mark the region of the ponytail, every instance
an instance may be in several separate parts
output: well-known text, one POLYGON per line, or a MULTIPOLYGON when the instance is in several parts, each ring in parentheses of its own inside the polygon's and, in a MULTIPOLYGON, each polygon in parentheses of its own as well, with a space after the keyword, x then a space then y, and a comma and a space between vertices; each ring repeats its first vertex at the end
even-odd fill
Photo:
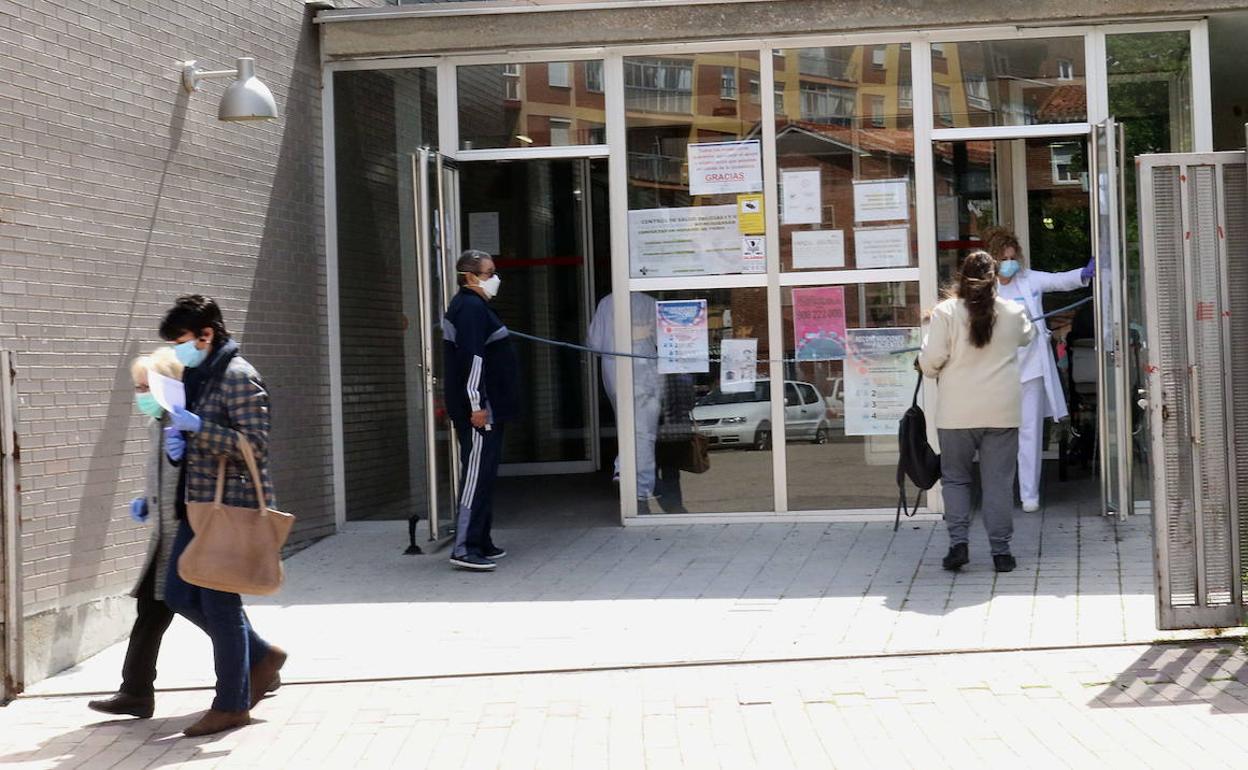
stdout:
POLYGON ((991 341, 996 315, 995 301, 996 297, 996 263, 991 255, 982 250, 973 252, 966 257, 962 264, 957 283, 956 295, 966 304, 970 317, 970 341, 974 347, 983 348, 991 341))

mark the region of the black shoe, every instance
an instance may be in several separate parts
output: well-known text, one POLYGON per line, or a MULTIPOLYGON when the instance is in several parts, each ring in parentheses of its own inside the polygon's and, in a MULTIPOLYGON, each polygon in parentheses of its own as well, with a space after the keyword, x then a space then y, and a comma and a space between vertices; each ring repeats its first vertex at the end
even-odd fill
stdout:
POLYGON ((994 569, 998 572, 1011 572, 1016 568, 1017 564, 1015 557, 1008 553, 993 556, 994 569))
POLYGON ((451 556, 449 560, 452 566, 462 569, 477 571, 492 571, 497 567, 494 562, 479 556, 468 554, 460 556, 451 556))
POLYGON ((969 557, 968 546, 965 542, 951 546, 948 552, 942 561, 942 566, 945 570, 952 571, 958 571, 963 566, 969 562, 969 557))
POLYGON ((141 697, 119 692, 109 698, 89 701, 88 706, 91 710, 114 715, 128 715, 143 719, 152 717, 154 710, 154 697, 141 697))
POLYGON ((507 551, 496 546, 492 546, 483 551, 483 556, 488 560, 495 560, 503 558, 507 556, 507 551))

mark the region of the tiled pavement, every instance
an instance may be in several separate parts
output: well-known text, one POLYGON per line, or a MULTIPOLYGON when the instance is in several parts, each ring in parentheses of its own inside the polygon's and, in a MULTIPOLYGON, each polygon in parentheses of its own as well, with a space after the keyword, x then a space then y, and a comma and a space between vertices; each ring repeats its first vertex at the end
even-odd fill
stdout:
POLYGON ((0 710, 0 763, 26 768, 188 767, 199 768, 384 768, 576 770, 666 768, 1097 768, 1243 768, 1248 730, 1248 656, 1233 644, 1192 643, 1185 647, 1143 646, 712 666, 287 686, 254 710, 256 725, 220 736, 188 740, 177 735, 209 697, 201 691, 162 693, 155 720, 95 721, 78 698, 29 698, 0 710))
MULTIPOLYGON (((894 534, 889 522, 754 524, 505 530, 496 537, 513 552, 492 575, 450 571, 444 554, 404 557, 402 524, 362 522, 290 559, 288 586, 278 598, 253 602, 249 613, 260 632, 291 650, 286 689, 255 712, 265 723, 216 740, 190 741, 172 737, 210 697, 202 690, 161 694, 158 719, 144 723, 97 723, 76 694, 115 688, 123 647, 116 646, 67 673, 33 686, 32 696, 0 710, 0 762, 20 760, 32 767, 67 767, 91 754, 85 766, 162 766, 194 760, 196 766, 596 767, 985 766, 1022 754, 1024 765, 1140 764, 1171 768, 1193 760, 1191 731, 1209 731, 1207 751, 1227 757, 1229 735, 1244 736, 1245 660, 1228 646, 1213 649, 1150 647, 1162 635, 1153 628, 1150 519, 1145 515, 1121 523, 1072 506, 1019 517, 1014 545, 1021 569, 1005 576, 993 573, 981 529, 973 530, 972 565, 954 576, 938 566, 947 544, 939 521, 911 521, 894 534), (1164 655, 1186 656, 1162 673, 1136 674, 1164 655), (945 651, 1025 649, 1029 652, 946 655, 945 651), (1183 708, 1136 708, 1190 702, 1183 708)), ((167 637, 160 664, 162 688, 210 684, 210 649, 200 632, 179 621, 167 637)))

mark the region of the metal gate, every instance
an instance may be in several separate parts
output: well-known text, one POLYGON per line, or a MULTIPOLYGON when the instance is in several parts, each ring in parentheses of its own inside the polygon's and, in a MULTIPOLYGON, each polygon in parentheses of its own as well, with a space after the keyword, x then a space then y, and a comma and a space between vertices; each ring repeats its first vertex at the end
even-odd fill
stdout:
POLYGON ((1141 243, 1149 344, 1147 409, 1153 440, 1153 498, 1158 626, 1162 629, 1235 626, 1243 622, 1244 536, 1248 534, 1248 503, 1237 491, 1248 493, 1248 439, 1237 452, 1237 436, 1248 436, 1248 403, 1235 404, 1235 386, 1248 395, 1248 390, 1248 261, 1248 179, 1243 152, 1152 155, 1138 158, 1141 243))

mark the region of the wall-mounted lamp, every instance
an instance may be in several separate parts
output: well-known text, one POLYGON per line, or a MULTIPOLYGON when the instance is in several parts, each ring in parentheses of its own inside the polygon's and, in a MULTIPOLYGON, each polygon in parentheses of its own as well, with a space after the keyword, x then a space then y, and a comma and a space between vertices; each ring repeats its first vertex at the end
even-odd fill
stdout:
POLYGON ((219 103, 218 119, 222 121, 236 121, 267 120, 279 117, 278 109, 270 90, 254 75, 254 59, 249 57, 237 58, 235 70, 218 70, 212 71, 201 69, 194 60, 184 61, 182 69, 182 85, 189 94, 198 91, 201 79, 235 77, 234 81, 226 90, 219 103))

